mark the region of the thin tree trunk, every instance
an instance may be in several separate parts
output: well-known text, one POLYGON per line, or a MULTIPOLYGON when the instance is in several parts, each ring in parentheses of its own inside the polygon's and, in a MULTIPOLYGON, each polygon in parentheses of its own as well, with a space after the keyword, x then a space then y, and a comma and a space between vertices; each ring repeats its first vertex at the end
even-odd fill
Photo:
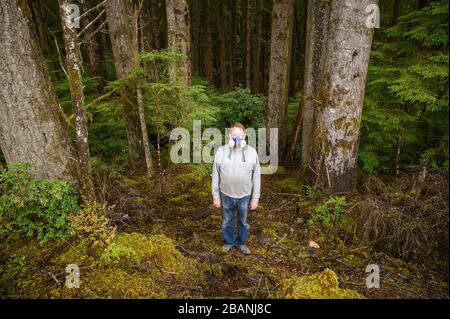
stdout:
POLYGON ((373 33, 373 28, 366 27, 367 14, 365 10, 368 5, 377 3, 377 0, 337 0, 331 2, 331 6, 328 38, 324 55, 325 59, 320 89, 320 106, 316 109, 314 133, 311 144, 315 146, 312 150, 311 165, 308 175, 314 178, 316 186, 329 189, 334 192, 343 192, 352 191, 355 180, 362 110, 366 80, 373 33))
POLYGON ((323 55, 328 29, 328 21, 330 13, 330 4, 320 1, 312 0, 308 0, 306 38, 305 71, 303 97, 304 101, 303 108, 302 141, 302 166, 308 167, 311 155, 311 144, 314 125, 314 114, 316 106, 316 102, 318 98, 319 88, 321 82, 323 62, 323 55))
POLYGON ((41 47, 43 51, 44 55, 48 55, 52 52, 50 52, 50 48, 48 36, 47 26, 44 20, 44 18, 42 12, 42 4, 41 0, 33 0, 31 3, 35 19, 39 38, 41 47))
POLYGON ((220 71, 221 87, 226 89, 227 85, 227 80, 226 57, 226 40, 225 25, 223 16, 224 14, 223 5, 223 1, 220 1, 217 5, 216 9, 217 15, 218 28, 219 48, 219 53, 220 71))
MULTIPOLYGON (((140 31, 141 52, 150 52, 156 49, 154 46, 155 42, 154 42, 156 27, 153 23, 154 22, 152 18, 153 0, 144 1, 139 13, 140 25, 140 31)), ((144 72, 145 70, 146 80, 149 82, 155 82, 155 73, 154 64, 150 61, 144 61, 143 64, 144 72)), ((138 97, 138 108, 140 108, 139 103, 139 95, 138 97)), ((144 153, 145 151, 145 144, 144 146, 144 153)), ((137 96, 139 93, 137 91, 137 96)))
POLYGON ((214 79, 213 68, 213 55, 212 46, 211 23, 211 0, 205 0, 203 10, 204 35, 203 52, 204 50, 204 62, 205 76, 207 80, 212 84, 214 79))
POLYGON ((237 8, 236 1, 238 0, 230 0, 231 2, 231 52, 230 63, 229 82, 229 86, 232 90, 233 89, 235 85, 235 78, 237 63, 237 8))
POLYGON ((287 112, 291 51, 293 24, 293 0, 274 0, 273 4, 272 17, 271 45, 270 58, 269 89, 267 111, 267 134, 270 128, 278 128, 278 150, 279 158, 284 158, 286 147, 287 121, 287 112))
POLYGON ((0 113, 0 147, 8 165, 15 162, 28 162, 33 163, 30 171, 36 178, 54 179, 75 181, 77 166, 71 151, 71 144, 66 120, 52 87, 50 78, 44 66, 43 56, 34 34, 30 10, 25 1, 19 0, 0 1, 0 113))
MULTIPOLYGON (((190 84, 191 80, 191 56, 190 33, 190 25, 189 8, 186 0, 166 0, 167 27, 168 39, 168 47, 176 50, 185 56, 185 60, 179 63, 173 64, 171 68, 181 69, 181 74, 176 79, 186 84, 190 84)), ((171 71, 171 74, 175 74, 176 72, 171 71)), ((171 79, 175 81, 175 78, 171 79)))
POLYGON ((72 103, 72 107, 75 118, 76 141, 78 154, 79 172, 79 187, 81 195, 90 201, 95 201, 95 193, 92 175, 91 160, 88 141, 88 132, 85 108, 83 86, 81 71, 80 53, 77 32, 74 24, 70 20, 71 11, 69 5, 69 0, 59 0, 61 21, 65 45, 67 69, 69 80, 72 103))
POLYGON ((43 15, 43 9, 42 0, 34 0, 31 2, 33 14, 35 18, 36 24, 36 30, 38 35, 41 48, 43 52, 44 58, 50 58, 52 68, 55 72, 53 74, 57 81, 61 81, 61 77, 57 71, 59 67, 58 65, 52 57, 54 52, 53 48, 50 44, 50 41, 48 33, 48 27, 43 15))
POLYGON ((400 12, 400 7, 401 1, 399 0, 394 0, 393 11, 392 19, 391 24, 391 26, 395 26, 393 25, 397 24, 400 12))
MULTIPOLYGON (((142 80, 137 78, 136 83, 136 89, 138 106, 139 114, 140 125, 142 133, 142 139, 144 150, 145 159, 146 163, 147 173, 150 176, 152 172, 152 161, 150 151, 150 145, 147 128, 145 116, 145 110, 143 94, 142 89, 142 80)), ((140 28, 136 25, 135 33, 137 37, 140 29, 141 31, 141 52, 143 52, 146 48, 151 50, 151 41, 149 41, 149 37, 144 36, 145 29, 144 26, 145 20, 141 19, 146 15, 142 15, 143 11, 135 13, 140 16, 135 18, 140 20, 139 24, 140 28)), ((154 63, 150 62, 151 65, 147 64, 147 69, 151 72, 151 76, 150 80, 155 81, 156 79, 156 74, 154 66, 154 63)))
POLYGON ((290 141, 290 144, 287 156, 288 159, 292 161, 293 160, 295 156, 296 146, 299 134, 301 130, 301 126, 303 117, 303 100, 300 100, 299 105, 296 116, 296 118, 292 134, 290 141))
MULTIPOLYGON (((263 67, 262 86, 262 91, 266 97, 268 94, 268 89, 270 62, 270 42, 271 16, 269 12, 265 13, 264 24, 264 33, 263 31, 264 36, 263 59, 263 64, 262 62, 263 67)), ((265 12, 270 10, 271 0, 265 0, 265 12)))
MULTIPOLYGON (((107 0, 105 4, 107 19, 111 41, 117 78, 120 79, 126 78, 132 71, 136 65, 136 57, 138 53, 138 40, 135 34, 135 30, 137 22, 135 18, 133 4, 133 0, 107 0)), ((125 120, 125 126, 127 134, 129 151, 131 160, 134 165, 138 166, 142 165, 145 157, 142 141, 142 135, 138 113, 138 109, 136 99, 136 92, 128 86, 121 88, 120 93, 123 103, 123 112, 125 120)))
MULTIPOLYGON (((101 11, 99 10, 91 10, 87 15, 80 19, 80 22, 83 29, 87 27, 88 24, 92 23, 87 30, 84 30, 83 42, 87 43, 86 44, 86 48, 88 55, 88 68, 91 75, 98 78, 98 86, 97 88, 98 92, 103 93, 106 85, 106 71, 104 67, 101 62, 101 49, 100 42, 101 40, 99 36, 98 29, 101 25, 102 18, 95 20, 101 11)), ((95 6, 98 2, 91 0, 86 0, 82 5, 83 12, 86 12, 95 6)))
POLYGON ((257 0, 255 4, 255 24, 256 24, 254 40, 254 55, 253 72, 253 76, 252 91, 255 95, 260 92, 260 76, 261 54, 261 41, 262 23, 261 1, 257 0))
POLYGON ((253 18, 251 0, 247 0, 246 3, 247 7, 246 8, 247 15, 245 23, 245 30, 246 28, 245 37, 245 77, 246 81, 245 83, 247 88, 251 88, 251 36, 252 16, 253 18))

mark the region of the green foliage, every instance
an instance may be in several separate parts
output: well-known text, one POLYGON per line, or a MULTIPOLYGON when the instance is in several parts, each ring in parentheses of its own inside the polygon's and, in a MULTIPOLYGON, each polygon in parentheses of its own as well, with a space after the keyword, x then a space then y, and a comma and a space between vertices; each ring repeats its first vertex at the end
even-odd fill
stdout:
POLYGON ((306 185, 306 195, 312 199, 313 200, 317 200, 324 196, 326 194, 319 189, 315 188, 316 187, 306 185))
POLYGON ((317 273, 307 276, 294 276, 282 280, 280 289, 277 293, 278 298, 311 299, 364 299, 365 297, 356 291, 348 289, 343 289, 339 288, 338 278, 335 272, 327 268, 323 272, 317 273))
POLYGON ((6 239, 10 239, 18 235, 36 238, 41 245, 54 238, 68 238, 71 233, 71 225, 69 220, 69 216, 79 211, 78 201, 78 197, 73 185, 67 182, 43 180, 35 179, 28 171, 30 164, 10 164, 10 169, 0 169, 0 237, 6 239))
POLYGON ((399 164, 404 168, 424 165, 439 169, 448 169, 448 69, 449 65, 448 48, 448 3, 444 1, 436 1, 421 10, 408 13, 400 18, 398 24, 384 31, 388 38, 374 41, 367 83, 363 114, 361 146, 358 158, 362 168, 371 173, 390 172, 395 168, 397 151, 400 150, 399 164))
POLYGON ((220 117, 226 128, 230 126, 235 122, 239 122, 243 124, 247 127, 257 128, 265 126, 265 99, 261 96, 252 95, 249 89, 239 87, 234 90, 224 94, 220 97, 221 111, 220 117))
POLYGON ((324 204, 320 205, 315 208, 314 212, 308 221, 309 224, 317 224, 319 223, 327 227, 334 225, 338 223, 345 223, 345 213, 348 205, 344 196, 333 196, 328 199, 324 204))
POLYGON ((110 225, 110 222, 106 215, 107 209, 105 204, 94 202, 86 202, 82 206, 80 211, 78 214, 69 216, 75 234, 88 243, 89 246, 94 248, 101 247, 110 243, 116 235, 116 227, 110 225))

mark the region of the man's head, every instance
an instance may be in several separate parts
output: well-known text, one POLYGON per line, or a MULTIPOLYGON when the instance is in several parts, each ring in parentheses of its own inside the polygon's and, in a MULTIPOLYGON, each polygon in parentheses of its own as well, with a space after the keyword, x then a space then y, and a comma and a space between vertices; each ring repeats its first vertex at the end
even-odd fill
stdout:
POLYGON ((245 146, 245 126, 240 123, 234 123, 230 128, 229 135, 230 141, 229 143, 231 147, 235 146, 239 148, 245 146))

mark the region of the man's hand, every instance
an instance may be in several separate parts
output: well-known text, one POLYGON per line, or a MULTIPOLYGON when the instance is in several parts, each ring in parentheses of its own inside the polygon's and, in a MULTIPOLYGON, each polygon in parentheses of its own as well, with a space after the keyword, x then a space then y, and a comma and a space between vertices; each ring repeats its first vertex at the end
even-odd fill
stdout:
POLYGON ((213 198, 213 206, 217 208, 220 208, 221 206, 221 202, 220 198, 213 198))
POLYGON ((250 210, 256 210, 258 207, 258 202, 252 201, 250 205, 250 210))

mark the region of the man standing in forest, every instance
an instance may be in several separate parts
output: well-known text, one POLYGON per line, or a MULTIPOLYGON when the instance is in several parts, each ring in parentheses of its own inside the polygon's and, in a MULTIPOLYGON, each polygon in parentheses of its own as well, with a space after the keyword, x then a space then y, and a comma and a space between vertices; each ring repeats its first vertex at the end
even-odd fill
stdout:
POLYGON ((247 222, 247 216, 249 204, 251 210, 257 209, 260 192, 261 179, 260 174, 260 164, 256 150, 245 143, 245 127, 239 123, 234 123, 230 129, 229 139, 229 143, 220 147, 215 154, 212 175, 212 194, 214 207, 221 208, 222 218, 222 233, 225 243, 222 247, 223 252, 228 252, 234 245, 244 254, 249 255, 251 252, 245 243, 248 237, 250 225, 247 222), (234 215, 235 209, 237 212, 238 224, 237 237, 235 240, 234 227, 234 215))

